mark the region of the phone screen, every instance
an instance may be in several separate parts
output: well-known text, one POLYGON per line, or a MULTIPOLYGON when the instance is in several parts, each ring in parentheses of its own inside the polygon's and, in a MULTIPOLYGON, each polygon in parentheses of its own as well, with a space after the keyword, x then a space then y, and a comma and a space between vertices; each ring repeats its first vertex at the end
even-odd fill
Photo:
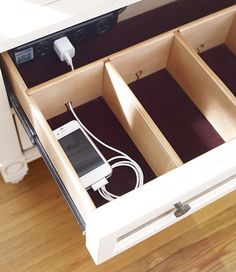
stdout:
POLYGON ((100 156, 80 129, 78 129, 73 132, 67 135, 60 139, 59 138, 59 142, 67 155, 71 163, 75 169, 79 176, 81 176, 81 177, 86 174, 98 167, 105 163, 104 162, 100 156))

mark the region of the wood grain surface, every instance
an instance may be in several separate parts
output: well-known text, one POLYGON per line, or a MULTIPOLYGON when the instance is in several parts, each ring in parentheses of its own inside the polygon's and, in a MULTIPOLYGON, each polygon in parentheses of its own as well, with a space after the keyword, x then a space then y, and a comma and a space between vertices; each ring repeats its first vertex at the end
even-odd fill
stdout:
POLYGON ((63 272, 77 271, 82 272, 104 271, 108 272, 141 272, 145 271, 154 272, 165 271, 190 272, 236 271, 236 192, 233 193, 167 229, 107 262, 99 266, 95 266, 85 247, 85 239, 82 235, 80 229, 42 160, 37 160, 30 164, 29 175, 18 185, 5 184, 0 180, 0 272, 25 272, 33 271, 52 272, 56 271, 63 272))

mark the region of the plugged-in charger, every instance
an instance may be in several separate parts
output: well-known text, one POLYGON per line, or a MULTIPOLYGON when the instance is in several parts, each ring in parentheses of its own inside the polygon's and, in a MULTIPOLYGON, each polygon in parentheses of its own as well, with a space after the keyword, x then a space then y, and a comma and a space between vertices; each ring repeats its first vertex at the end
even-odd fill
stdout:
POLYGON ((65 61, 68 65, 70 65, 72 70, 74 70, 73 62, 72 59, 75 55, 75 49, 68 38, 66 36, 61 38, 60 38, 54 41, 53 46, 54 49, 61 61, 65 61))

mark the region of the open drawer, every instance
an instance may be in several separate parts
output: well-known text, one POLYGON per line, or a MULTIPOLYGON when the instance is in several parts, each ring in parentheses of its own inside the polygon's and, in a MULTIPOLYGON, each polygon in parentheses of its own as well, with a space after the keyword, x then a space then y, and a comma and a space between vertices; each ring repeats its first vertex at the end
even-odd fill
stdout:
MULTIPOLYGON (((2 64, 12 88, 56 171, 60 177, 66 190, 85 223, 86 245, 95 262, 99 264, 167 227, 229 193, 236 189, 236 97, 199 56, 190 37, 208 36, 208 26, 213 24, 236 28, 234 21, 236 6, 161 35, 73 71, 33 87, 28 88, 7 52, 1 55, 2 64), (77 113, 94 134, 113 145, 126 151, 137 160, 143 169, 146 183, 136 190, 130 191, 130 184, 127 180, 126 172, 120 172, 114 183, 114 194, 118 191, 121 197, 108 203, 102 202, 96 194, 86 191, 82 185, 79 178, 52 132, 54 128, 74 118, 67 111, 65 105, 70 100, 77 113)), ((208 45, 213 47, 217 45, 215 42, 208 45)))

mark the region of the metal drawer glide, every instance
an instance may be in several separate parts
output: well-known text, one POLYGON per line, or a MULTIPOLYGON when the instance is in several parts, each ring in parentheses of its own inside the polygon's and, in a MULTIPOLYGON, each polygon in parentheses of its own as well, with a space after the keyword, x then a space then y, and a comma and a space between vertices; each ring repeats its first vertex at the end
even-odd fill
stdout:
POLYGON ((9 86, 9 85, 6 84, 7 91, 9 99, 11 105, 14 109, 24 128, 28 136, 33 144, 37 145, 37 146, 42 157, 54 179, 56 183, 64 197, 72 212, 76 218, 83 232, 85 232, 86 228, 86 225, 79 211, 75 205, 63 182, 60 177, 50 159, 44 148, 37 135, 29 120, 21 106, 17 98, 9 86))

